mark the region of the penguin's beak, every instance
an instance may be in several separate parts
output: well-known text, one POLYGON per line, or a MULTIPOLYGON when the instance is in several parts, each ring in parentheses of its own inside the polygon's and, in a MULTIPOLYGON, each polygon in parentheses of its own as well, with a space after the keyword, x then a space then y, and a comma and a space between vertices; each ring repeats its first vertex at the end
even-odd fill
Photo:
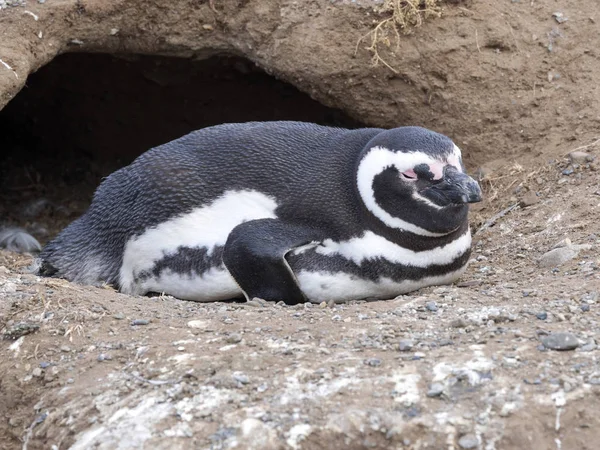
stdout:
POLYGON ((455 168, 454 166, 448 165, 445 169, 442 181, 425 189, 423 193, 425 195, 441 206, 448 206, 452 204, 457 205, 480 202, 482 199, 481 189, 478 183, 471 177, 455 168))

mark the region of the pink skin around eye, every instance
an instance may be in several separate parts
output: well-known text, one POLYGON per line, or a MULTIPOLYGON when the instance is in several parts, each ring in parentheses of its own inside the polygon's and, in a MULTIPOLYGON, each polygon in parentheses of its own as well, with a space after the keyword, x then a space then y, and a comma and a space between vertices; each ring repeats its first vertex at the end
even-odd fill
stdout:
POLYGON ((434 176, 433 177, 434 180, 439 180, 443 178, 444 168, 446 164, 440 162, 436 162, 429 165, 430 171, 434 176))
POLYGON ((403 172, 402 173, 403 177, 408 180, 412 180, 416 181, 418 177, 414 171, 414 170, 411 169, 403 172))

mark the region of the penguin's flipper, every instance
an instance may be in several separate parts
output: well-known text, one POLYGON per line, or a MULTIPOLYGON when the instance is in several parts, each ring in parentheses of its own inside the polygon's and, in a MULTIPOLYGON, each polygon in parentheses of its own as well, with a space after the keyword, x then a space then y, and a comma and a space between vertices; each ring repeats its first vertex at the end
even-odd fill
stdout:
POLYGON ((323 236, 321 232, 315 229, 286 223, 276 219, 259 219, 242 223, 233 229, 229 235, 225 245, 223 257, 224 264, 249 300, 256 297, 272 301, 283 301, 290 305, 302 303, 307 301, 298 284, 297 280, 285 258, 286 254, 294 249, 313 242, 322 240, 323 236))

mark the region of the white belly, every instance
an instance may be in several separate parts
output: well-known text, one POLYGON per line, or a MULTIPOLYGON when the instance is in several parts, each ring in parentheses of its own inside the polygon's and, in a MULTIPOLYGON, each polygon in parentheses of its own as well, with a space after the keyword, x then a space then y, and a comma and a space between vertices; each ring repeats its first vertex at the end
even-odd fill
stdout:
POLYGON ((277 204, 274 198, 256 191, 227 191, 212 203, 162 223, 129 240, 125 246, 120 274, 120 288, 123 293, 138 295, 150 292, 163 292, 180 298, 201 301, 213 301, 236 297, 241 291, 229 273, 223 266, 213 268, 201 275, 195 274, 181 274, 164 269, 158 276, 146 277, 140 282, 140 274, 150 272, 157 262, 165 257, 177 254, 179 247, 208 248, 209 255, 215 246, 223 246, 233 228, 244 222, 264 218, 276 218, 275 212, 277 204))
POLYGON ((464 273, 466 266, 456 271, 440 276, 428 277, 417 280, 394 281, 388 278, 380 278, 377 282, 343 273, 301 271, 296 275, 302 290, 311 302, 315 303, 335 301, 340 302, 362 299, 391 299, 395 297, 427 286, 449 284, 457 280, 464 273))
POLYGON ((226 300, 243 296, 243 292, 230 274, 228 270, 222 266, 210 269, 201 275, 196 275, 192 276, 184 274, 180 274, 167 270, 163 271, 158 277, 149 278, 138 284, 136 288, 139 292, 150 292, 165 293, 181 299, 206 302, 226 300))

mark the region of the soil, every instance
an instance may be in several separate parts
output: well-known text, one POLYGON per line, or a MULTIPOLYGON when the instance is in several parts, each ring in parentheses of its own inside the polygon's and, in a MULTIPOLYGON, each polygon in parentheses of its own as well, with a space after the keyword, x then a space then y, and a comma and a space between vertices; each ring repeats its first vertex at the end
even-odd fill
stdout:
POLYGON ((451 136, 465 152, 470 171, 479 175, 487 199, 473 208, 474 253, 468 271, 457 285, 429 288, 388 301, 290 307, 259 302, 199 304, 166 297, 131 297, 106 289, 75 285, 62 280, 39 278, 27 272, 31 257, 0 251, 0 273, 0 448, 163 448, 258 449, 367 448, 594 449, 599 436, 600 353, 597 344, 600 331, 600 173, 598 169, 600 109, 600 37, 595 0, 542 2, 444 1, 442 18, 431 18, 397 42, 379 43, 378 52, 393 69, 370 65, 372 53, 356 43, 381 19, 369 1, 182 1, 165 7, 163 2, 64 1, 0 2, 0 61, 0 88, 3 146, 10 151, 2 166, 1 221, 26 226, 44 241, 84 210, 99 179, 146 148, 198 127, 226 121, 291 118, 348 126, 420 124, 451 136))

